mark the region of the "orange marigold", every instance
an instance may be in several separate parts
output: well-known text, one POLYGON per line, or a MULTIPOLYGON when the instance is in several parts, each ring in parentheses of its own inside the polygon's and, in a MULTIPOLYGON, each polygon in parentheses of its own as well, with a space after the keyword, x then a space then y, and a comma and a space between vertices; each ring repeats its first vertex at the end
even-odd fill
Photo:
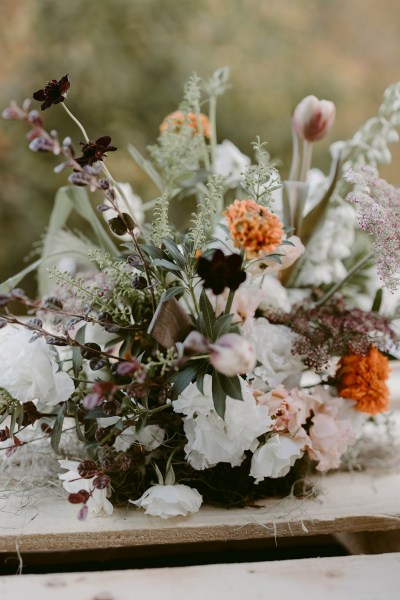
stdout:
POLYGON ((389 375, 389 370, 388 359, 379 352, 376 347, 372 347, 367 355, 363 356, 354 354, 345 356, 340 360, 336 374, 338 382, 337 388, 339 393, 342 397, 351 399, 356 401, 355 409, 373 415, 387 411, 389 403, 389 391, 386 381, 389 375))
MULTIPOLYGON (((166 116, 160 126, 160 131, 161 133, 169 128, 178 129, 185 123, 186 123, 193 129, 195 133, 199 132, 197 117, 196 113, 189 113, 185 115, 180 111, 176 111, 166 116)), ((210 138, 211 133, 211 129, 210 124, 208 117, 204 114, 200 112, 200 123, 203 135, 207 138, 210 138)))
POLYGON ((226 210, 223 214, 227 219, 227 225, 229 229, 231 237, 236 247, 245 249, 247 258, 257 258, 261 253, 265 254, 274 252, 281 243, 284 235, 283 226, 277 217, 267 208, 258 204, 252 200, 240 200, 236 199, 226 210))

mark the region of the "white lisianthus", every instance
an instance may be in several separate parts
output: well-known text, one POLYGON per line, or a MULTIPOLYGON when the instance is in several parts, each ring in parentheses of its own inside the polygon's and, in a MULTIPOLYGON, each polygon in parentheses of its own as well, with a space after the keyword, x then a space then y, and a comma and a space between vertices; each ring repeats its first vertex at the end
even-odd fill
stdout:
POLYGON ((287 290, 280 282, 275 275, 266 273, 265 275, 253 279, 254 284, 259 283, 261 285, 262 295, 262 299, 259 305, 260 310, 265 310, 269 307, 277 308, 285 312, 289 312, 291 308, 291 304, 287 290))
POLYGON ((158 447, 163 443, 165 436, 165 431, 157 425, 148 425, 137 431, 135 426, 128 427, 116 438, 114 446, 117 451, 125 451, 134 444, 137 444, 143 446, 144 450, 149 452, 156 449, 158 447))
POLYGON ((302 286, 329 284, 339 281, 347 275, 347 270, 342 261, 351 256, 355 240, 356 218, 354 209, 348 205, 337 205, 328 209, 325 219, 318 231, 313 235, 308 245, 306 258, 296 280, 296 284, 302 286))
POLYGON ((237 187, 242 178, 241 174, 250 166, 251 162, 250 158, 242 153, 230 140, 225 140, 216 146, 216 155, 214 167, 216 174, 225 177, 225 185, 228 187, 237 187))
POLYGON ((130 500, 131 503, 141 508, 145 509, 145 514, 156 516, 166 519, 171 517, 184 516, 198 511, 202 503, 202 497, 197 490, 182 484, 168 485, 158 484, 147 489, 141 497, 135 501, 130 500))
POLYGON ((91 494, 86 503, 88 511, 96 515, 104 511, 106 514, 111 515, 113 511, 113 506, 107 497, 112 492, 107 488, 102 489, 94 488, 93 483, 95 477, 86 479, 80 477, 78 470, 79 461, 59 460, 59 463, 62 468, 67 470, 67 472, 59 475, 59 479, 63 480, 63 488, 69 493, 76 494, 83 490, 88 492, 91 494))
POLYGON ((56 355, 42 337, 30 342, 33 333, 25 329, 9 325, 0 330, 0 353, 2 360, 0 372, 0 387, 5 389, 13 397, 20 402, 38 401, 41 406, 53 406, 67 400, 74 391, 74 384, 72 379, 67 373, 60 371, 55 359, 56 355))
POLYGON ((303 456, 305 449, 306 441, 307 437, 293 437, 287 434, 278 434, 273 436, 263 445, 259 447, 253 455, 251 463, 250 475, 255 478, 256 484, 268 477, 273 478, 277 478, 286 475, 297 460, 303 456))
POLYGON ((217 371, 229 377, 245 373, 252 370, 255 366, 256 360, 254 345, 241 335, 233 333, 229 333, 222 336, 209 346, 210 350, 210 362, 217 371))
POLYGON ((286 326, 270 324, 266 318, 260 318, 255 320, 251 329, 249 336, 255 347, 257 360, 262 364, 256 367, 253 372, 256 377, 262 381, 257 381, 257 385, 268 384, 269 387, 274 387, 283 382, 288 388, 297 386, 300 375, 304 367, 302 362, 298 356, 292 354, 292 349, 296 334, 286 326))
POLYGON ((241 464, 245 456, 244 452, 252 448, 258 443, 257 438, 271 429, 273 421, 269 416, 267 407, 257 405, 251 389, 245 381, 241 379, 242 401, 226 397, 226 404, 225 419, 221 418, 215 411, 212 394, 212 379, 210 375, 205 375, 203 395, 194 383, 190 384, 173 404, 174 411, 186 415, 183 419, 185 433, 188 440, 185 449, 187 459, 193 468, 200 470, 213 466, 221 462, 230 463, 233 467, 241 464))

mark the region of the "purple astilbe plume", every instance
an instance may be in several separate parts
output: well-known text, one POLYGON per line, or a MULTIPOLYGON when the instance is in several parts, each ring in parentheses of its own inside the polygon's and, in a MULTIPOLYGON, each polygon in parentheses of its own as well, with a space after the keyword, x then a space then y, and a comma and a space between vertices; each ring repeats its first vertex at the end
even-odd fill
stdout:
POLYGON ((351 170, 345 174, 346 181, 354 184, 354 190, 346 196, 348 201, 358 206, 358 218, 361 229, 373 236, 372 249, 375 255, 379 277, 388 289, 395 291, 400 286, 400 190, 395 188, 384 180, 380 178, 377 170, 365 165, 358 174, 351 170))
POLYGON ((397 336, 390 326, 390 321, 379 313, 363 311, 357 308, 347 309, 343 298, 336 296, 321 306, 304 303, 293 307, 290 313, 283 313, 279 311, 272 311, 266 315, 270 323, 286 325, 291 328, 298 336, 293 346, 293 352, 302 356, 305 364, 310 368, 318 372, 326 366, 330 358, 344 355, 349 353, 363 355, 367 354, 372 345, 378 347, 383 352, 388 351, 397 340, 397 336))

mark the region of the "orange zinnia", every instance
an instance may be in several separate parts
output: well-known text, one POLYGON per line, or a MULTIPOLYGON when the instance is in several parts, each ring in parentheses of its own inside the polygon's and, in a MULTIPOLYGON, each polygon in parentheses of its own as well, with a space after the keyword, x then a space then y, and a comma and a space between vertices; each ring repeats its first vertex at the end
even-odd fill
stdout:
POLYGON ((381 412, 387 411, 389 403, 389 390, 386 384, 389 374, 389 370, 388 359, 379 352, 376 347, 372 347, 367 355, 363 356, 354 354, 345 356, 340 360, 336 374, 338 381, 337 390, 342 397, 351 399, 356 402, 355 408, 360 411, 375 415, 381 412))
MULTIPOLYGON (((191 113, 185 114, 180 111, 176 111, 166 116, 160 126, 160 131, 161 133, 166 130, 171 128, 177 130, 185 123, 193 129, 195 133, 199 133, 198 121, 196 113, 191 113)), ((206 138, 210 138, 210 123, 208 118, 205 114, 201 113, 199 115, 201 129, 203 134, 206 138)))
POLYGON ((229 229, 231 237, 236 247, 245 249, 247 258, 258 258, 261 252, 265 254, 274 252, 281 243, 284 235, 284 231, 281 222, 271 211, 252 200, 236 200, 223 213, 227 220, 227 225, 229 229))

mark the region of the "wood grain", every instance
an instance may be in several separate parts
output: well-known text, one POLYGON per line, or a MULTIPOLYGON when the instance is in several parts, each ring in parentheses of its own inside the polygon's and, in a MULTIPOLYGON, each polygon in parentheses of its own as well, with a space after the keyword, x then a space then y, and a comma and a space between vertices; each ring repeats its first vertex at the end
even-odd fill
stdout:
POLYGON ((206 506, 190 517, 165 520, 147 515, 130 507, 126 509, 117 509, 112 517, 93 517, 83 522, 76 520, 77 507, 47 490, 30 494, 24 493, 12 495, 0 502, 0 547, 2 552, 13 552, 18 547, 21 552, 56 551, 189 543, 328 534, 346 532, 400 530, 400 474, 348 473, 336 473, 317 479, 321 492, 317 499, 311 500, 289 498, 281 499, 265 499, 258 508, 224 510, 206 506))
POLYGON ((22 598, 33 600, 70 600, 74 598, 85 600, 131 600, 137 598, 172 600, 201 600, 205 598, 239 600, 247 597, 256 600, 276 597, 280 600, 322 600, 398 600, 400 577, 400 553, 386 555, 338 557, 253 563, 229 564, 156 569, 130 570, 107 572, 14 576, 0 577, 0 596, 2 600, 14 600, 22 598))

